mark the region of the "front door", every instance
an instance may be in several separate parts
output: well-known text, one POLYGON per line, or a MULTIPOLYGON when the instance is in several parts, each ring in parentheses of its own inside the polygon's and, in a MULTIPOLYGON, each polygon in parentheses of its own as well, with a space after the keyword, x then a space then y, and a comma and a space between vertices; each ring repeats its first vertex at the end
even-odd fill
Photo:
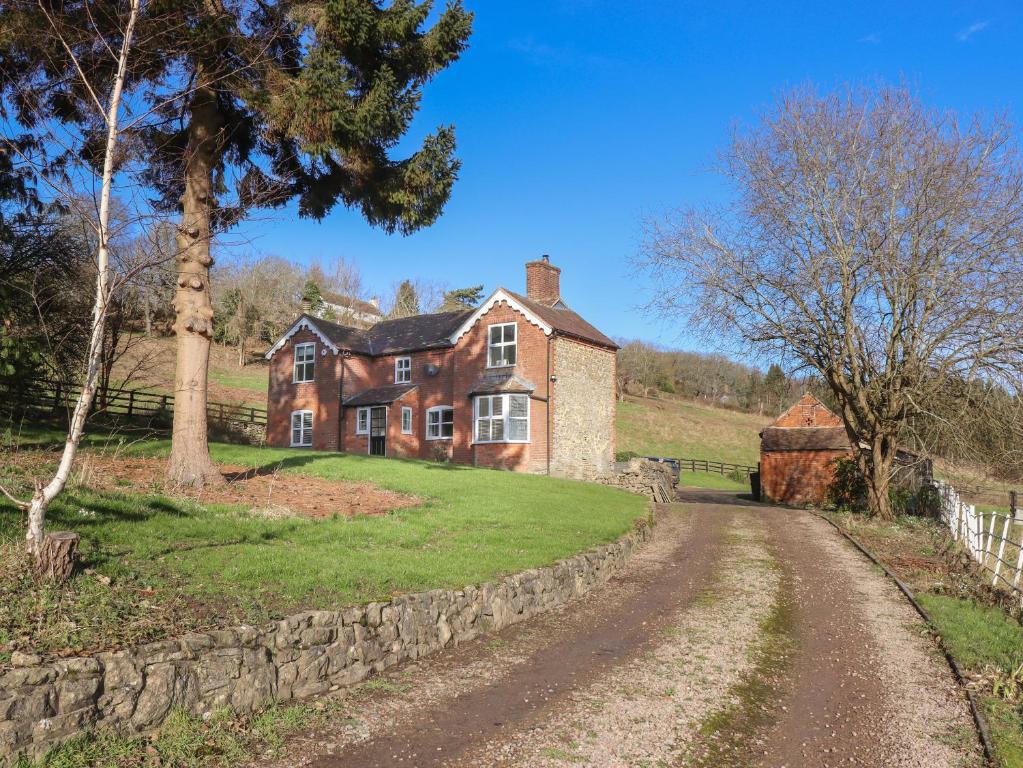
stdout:
POLYGON ((373 407, 370 411, 370 429, 369 454, 376 456, 386 456, 386 407, 373 407))

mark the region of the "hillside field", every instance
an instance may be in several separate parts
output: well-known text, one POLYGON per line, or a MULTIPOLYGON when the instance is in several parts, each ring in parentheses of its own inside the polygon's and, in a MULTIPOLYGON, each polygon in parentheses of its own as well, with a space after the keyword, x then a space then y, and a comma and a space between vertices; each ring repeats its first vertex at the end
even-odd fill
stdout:
POLYGON ((759 432, 771 422, 770 417, 727 410, 689 401, 656 399, 627 396, 626 402, 618 402, 617 423, 617 448, 618 452, 631 451, 641 455, 712 460, 755 466, 759 459, 759 432))

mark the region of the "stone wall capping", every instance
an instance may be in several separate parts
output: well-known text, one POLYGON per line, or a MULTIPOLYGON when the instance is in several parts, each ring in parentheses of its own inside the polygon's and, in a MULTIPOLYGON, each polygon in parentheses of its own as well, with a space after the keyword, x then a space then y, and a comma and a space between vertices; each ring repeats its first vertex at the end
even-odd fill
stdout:
POLYGON ((471 640, 485 631, 494 631, 561 606, 607 580, 651 534, 650 525, 642 521, 630 532, 616 541, 542 567, 460 589, 436 589, 331 611, 305 611, 258 626, 247 625, 192 633, 131 648, 51 661, 19 657, 21 665, 0 671, 0 760, 21 754, 37 758, 56 745, 91 727, 112 728, 124 733, 145 732, 160 725, 175 707, 201 716, 227 706, 240 713, 253 711, 273 700, 284 701, 313 697, 360 682, 371 674, 471 640))

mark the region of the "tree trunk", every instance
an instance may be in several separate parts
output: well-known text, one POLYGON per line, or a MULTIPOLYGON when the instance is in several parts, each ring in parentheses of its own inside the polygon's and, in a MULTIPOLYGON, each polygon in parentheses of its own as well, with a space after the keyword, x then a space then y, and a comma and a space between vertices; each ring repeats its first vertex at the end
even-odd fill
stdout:
MULTIPOLYGON (((207 436, 207 378, 213 331, 213 312, 209 289, 209 268, 213 262, 210 254, 212 195, 212 177, 222 119, 217 109, 215 93, 207 87, 199 87, 194 93, 190 108, 189 139, 185 160, 185 189, 182 199, 182 220, 176 236, 178 249, 178 273, 175 302, 177 350, 172 445, 168 476, 175 485, 197 487, 222 484, 224 479, 210 460, 207 436)), ((196 79, 201 80, 204 75, 200 70, 196 79)))
POLYGON ((896 449, 895 439, 887 435, 875 435, 871 441, 871 450, 861 451, 860 466, 867 485, 867 501, 869 513, 883 520, 893 520, 895 516, 889 494, 889 490, 896 449))
POLYGON ((39 574, 58 584, 63 584, 70 578, 76 561, 80 538, 79 534, 65 531, 51 533, 46 535, 42 545, 37 563, 39 574))

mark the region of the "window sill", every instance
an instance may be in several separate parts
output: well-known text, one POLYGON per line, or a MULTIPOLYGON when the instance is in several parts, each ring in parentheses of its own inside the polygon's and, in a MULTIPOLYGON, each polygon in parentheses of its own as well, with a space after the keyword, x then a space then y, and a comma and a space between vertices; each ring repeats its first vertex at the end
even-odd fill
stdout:
POLYGON ((314 378, 309 380, 293 380, 292 384, 295 384, 315 383, 315 382, 314 378))
POLYGON ((508 440, 486 441, 482 441, 476 440, 471 443, 471 445, 499 445, 503 444, 520 445, 527 445, 532 442, 529 440, 508 440))
POLYGON ((290 446, 292 448, 311 448, 312 444, 311 443, 303 444, 299 444, 291 443, 290 446))
POLYGON ((452 441, 454 436, 442 437, 434 437, 426 436, 424 439, 427 441, 452 441))
POLYGON ((512 364, 492 365, 487 364, 486 369, 488 370, 492 370, 506 368, 514 368, 516 365, 516 363, 510 363, 512 364))

